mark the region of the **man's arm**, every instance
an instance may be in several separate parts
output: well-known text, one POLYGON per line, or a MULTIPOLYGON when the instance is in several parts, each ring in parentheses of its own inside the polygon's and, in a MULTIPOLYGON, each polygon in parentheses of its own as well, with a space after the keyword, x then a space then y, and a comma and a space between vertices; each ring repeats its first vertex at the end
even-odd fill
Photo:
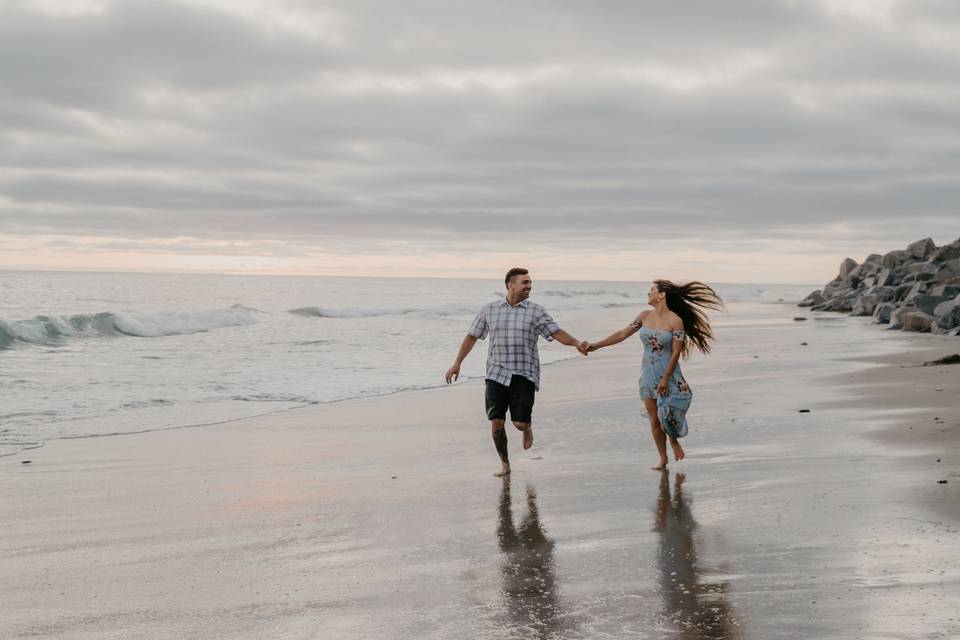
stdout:
POLYGON ((447 383, 449 384, 458 378, 460 372, 460 368, 463 361, 473 348, 478 338, 468 333, 464 338, 459 349, 453 366, 446 372, 445 377, 447 383))
POLYGON ((550 335, 552 339, 556 340, 562 344, 569 346, 577 347, 579 343, 577 340, 563 330, 559 329, 550 335))

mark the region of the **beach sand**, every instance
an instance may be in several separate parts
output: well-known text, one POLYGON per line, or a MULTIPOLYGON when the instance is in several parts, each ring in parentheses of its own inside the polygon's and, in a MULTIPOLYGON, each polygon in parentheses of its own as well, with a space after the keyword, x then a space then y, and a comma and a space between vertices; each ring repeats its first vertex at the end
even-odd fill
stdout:
POLYGON ((895 335, 856 325, 865 342, 857 343, 827 320, 773 327, 751 354, 717 351, 707 359, 695 358, 685 370, 695 392, 687 459, 663 473, 648 470, 656 457, 636 391, 639 350, 613 349, 547 367, 535 410, 535 446, 523 453, 518 432, 509 433, 514 474, 505 482, 491 477, 498 465, 483 414, 482 381, 319 406, 229 424, 109 437, 54 441, 0 461, 0 637, 7 638, 654 638, 952 638, 960 636, 960 520, 960 401, 960 366, 902 367, 960 351, 957 339, 895 335))

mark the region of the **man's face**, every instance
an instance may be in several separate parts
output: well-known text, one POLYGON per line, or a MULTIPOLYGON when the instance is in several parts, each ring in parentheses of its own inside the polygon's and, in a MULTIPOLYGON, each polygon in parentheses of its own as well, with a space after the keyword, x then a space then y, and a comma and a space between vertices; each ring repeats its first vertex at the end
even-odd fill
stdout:
POLYGON ((508 284, 507 289, 508 294, 518 300, 524 300, 528 298, 532 289, 532 280, 529 274, 514 276, 508 284))

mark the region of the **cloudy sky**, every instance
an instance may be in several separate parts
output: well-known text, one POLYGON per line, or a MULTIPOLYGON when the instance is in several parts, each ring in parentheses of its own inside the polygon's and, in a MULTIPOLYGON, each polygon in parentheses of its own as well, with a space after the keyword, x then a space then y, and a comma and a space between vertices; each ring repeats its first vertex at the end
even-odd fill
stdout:
POLYGON ((821 282, 832 277, 842 259, 895 249, 928 235, 940 245, 960 237, 960 3, 955 0, 604 0, 456 1, 138 0, 0 0, 0 268, 226 271, 372 275, 488 276, 523 263, 540 278, 643 279, 659 276, 733 282, 821 282))

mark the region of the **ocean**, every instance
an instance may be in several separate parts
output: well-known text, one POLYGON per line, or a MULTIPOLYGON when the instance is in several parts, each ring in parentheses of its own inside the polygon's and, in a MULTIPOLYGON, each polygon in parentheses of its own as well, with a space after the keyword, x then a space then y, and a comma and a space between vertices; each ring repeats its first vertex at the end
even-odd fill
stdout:
MULTIPOLYGON (((462 339, 479 307, 503 295, 502 280, 364 278, 0 271, 0 455, 10 455, 57 438, 89 437, 218 423, 321 403, 440 386, 462 339)), ((535 281, 532 299, 544 305, 566 331, 581 339, 598 339, 623 326, 644 308, 649 282, 535 281)), ((790 321, 797 302, 817 285, 714 284, 729 308, 714 319, 721 340, 726 326, 734 340, 747 341, 767 323, 790 321)), ((483 377, 486 343, 480 341, 463 366, 462 380, 483 377)), ((540 343, 543 364, 579 357, 575 350, 555 343, 540 343)))

